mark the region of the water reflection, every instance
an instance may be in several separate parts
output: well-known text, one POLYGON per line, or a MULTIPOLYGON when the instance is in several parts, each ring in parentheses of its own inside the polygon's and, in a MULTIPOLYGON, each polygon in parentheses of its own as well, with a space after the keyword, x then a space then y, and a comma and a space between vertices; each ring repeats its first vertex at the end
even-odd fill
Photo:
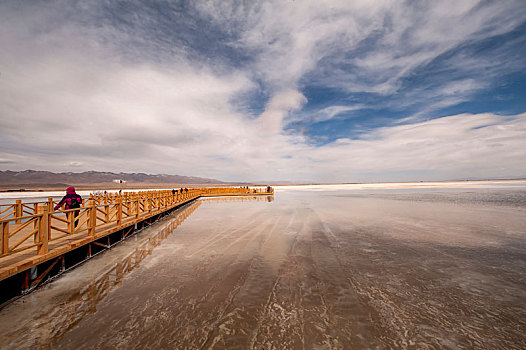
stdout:
POLYGON ((51 346, 88 314, 94 313, 98 303, 102 300, 115 288, 121 285, 123 278, 139 266, 146 257, 152 254, 153 250, 175 231, 178 226, 182 223, 201 205, 201 201, 196 201, 178 212, 175 218, 171 219, 120 260, 86 286, 72 293, 59 304, 38 320, 37 327, 33 325, 28 329, 24 330, 8 345, 2 342, 6 349, 16 349, 32 347, 45 349, 51 346))
MULTIPOLYGON (((526 232, 526 190, 511 193, 506 189, 457 191, 453 188, 443 193, 396 191, 324 191, 278 190, 275 201, 268 205, 263 197, 249 200, 242 198, 205 199, 201 207, 126 278, 118 279, 117 264, 108 264, 108 277, 98 277, 81 288, 64 288, 68 278, 56 280, 49 292, 36 293, 11 310, 9 317, 0 318, 0 323, 12 325, 9 343, 0 338, 0 344, 31 345, 17 340, 25 337, 21 329, 29 329, 36 348, 46 346, 42 339, 57 341, 52 347, 70 349, 115 348, 136 349, 361 349, 526 349, 526 279, 526 232), (17 317, 26 309, 36 310, 46 304, 41 315, 17 317), (70 309, 63 318, 61 308, 70 309), (55 327, 60 329, 61 334, 53 334, 55 327), (67 319, 75 320, 74 328, 67 319)), ((117 260, 123 270, 135 261, 125 262, 128 251, 117 260)))
POLYGON ((274 195, 268 196, 263 196, 233 196, 215 197, 203 198, 200 200, 204 203, 229 203, 236 202, 240 203, 247 202, 259 202, 263 201, 270 202, 274 201, 274 195))

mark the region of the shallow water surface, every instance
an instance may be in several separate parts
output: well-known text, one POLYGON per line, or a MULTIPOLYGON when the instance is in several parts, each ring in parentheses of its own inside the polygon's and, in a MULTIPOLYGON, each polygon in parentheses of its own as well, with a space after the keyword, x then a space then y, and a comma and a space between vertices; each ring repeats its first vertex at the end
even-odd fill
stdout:
POLYGON ((524 189, 469 189, 449 188, 441 190, 351 190, 279 188, 274 199, 227 198, 202 200, 177 213, 29 295, 19 299, 0 311, 0 344, 7 349, 30 348, 85 349, 97 348, 148 349, 402 349, 526 349, 526 210, 524 189))

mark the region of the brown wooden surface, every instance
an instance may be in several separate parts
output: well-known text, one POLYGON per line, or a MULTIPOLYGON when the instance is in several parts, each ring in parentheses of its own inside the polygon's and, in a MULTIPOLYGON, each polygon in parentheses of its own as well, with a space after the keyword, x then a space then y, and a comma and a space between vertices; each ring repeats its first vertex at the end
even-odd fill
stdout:
POLYGON ((85 200, 77 218, 73 218, 73 210, 65 210, 53 211, 54 202, 51 198, 46 202, 23 204, 19 201, 11 205, 5 205, 0 210, 4 210, 3 216, 12 211, 13 215, 0 221, 0 280, 4 279, 51 259, 125 228, 148 219, 199 197, 234 196, 268 195, 273 193, 268 193, 263 190, 259 190, 239 188, 204 188, 200 189, 191 189, 187 192, 172 195, 172 191, 161 191, 127 192, 122 195, 90 196, 90 200, 85 200), (78 226, 73 225, 78 219, 78 226))

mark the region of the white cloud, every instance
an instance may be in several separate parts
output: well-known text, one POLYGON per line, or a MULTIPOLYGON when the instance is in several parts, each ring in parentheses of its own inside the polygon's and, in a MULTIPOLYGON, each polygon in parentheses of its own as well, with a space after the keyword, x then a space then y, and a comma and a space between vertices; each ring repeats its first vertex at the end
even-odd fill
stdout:
POLYGON ((253 69, 255 75, 264 80, 275 90, 294 89, 300 78, 305 74, 314 69, 319 61, 324 57, 349 48, 356 44, 374 30, 382 26, 382 15, 389 6, 389 1, 366 2, 332 1, 328 3, 313 1, 292 2, 288 1, 267 1, 246 5, 230 2, 208 2, 200 3, 200 9, 222 25, 228 27, 235 23, 234 29, 240 32, 240 39, 234 44, 257 54, 253 69))
MULTIPOLYGON (((358 140, 342 139, 318 148, 311 145, 301 136, 282 133, 283 126, 305 114, 300 113, 307 100, 299 88, 306 76, 317 84, 357 92, 373 92, 386 95, 395 93, 403 80, 415 69, 462 43, 486 35, 502 33, 517 25, 521 16, 515 13, 517 2, 496 3, 480 7, 478 2, 428 3, 418 8, 389 1, 274 1, 243 4, 222 2, 199 2, 195 5, 226 32, 232 34, 231 47, 248 55, 246 62, 227 67, 210 56, 190 59, 189 49, 158 38, 151 46, 160 49, 146 53, 129 43, 135 38, 124 29, 107 22, 97 26, 65 2, 51 3, 43 8, 24 7, 20 10, 0 6, 0 47, 9 48, 0 54, 0 164, 11 169, 88 170, 136 171, 204 176, 226 180, 365 181, 369 175, 383 181, 395 171, 408 178, 421 171, 428 171, 438 178, 524 174, 525 115, 502 117, 493 114, 461 115, 373 131, 358 140), (260 116, 244 115, 233 101, 257 89, 270 96, 260 116), (459 6, 451 16, 450 6, 459 6), (341 69, 342 64, 355 69, 341 69)), ((434 108, 462 101, 487 85, 489 81, 482 77, 460 79, 407 94, 400 105, 409 101, 429 99, 434 108)), ((326 121, 346 112, 372 106, 338 102, 309 116, 308 122, 326 121)), ((148 18, 142 18, 133 29, 149 24, 148 18)), ((489 65, 476 60, 482 70, 489 65)))
POLYGON ((378 129, 357 140, 343 139, 315 150, 310 154, 313 160, 320 163, 341 181, 364 180, 371 176, 378 180, 389 180, 396 173, 397 180, 405 180, 418 179, 419 173, 424 172, 427 178, 435 180, 468 177, 489 178, 522 174, 526 174, 526 166, 523 161, 526 155, 526 114, 514 116, 500 116, 492 114, 461 114, 413 124, 378 129))
MULTIPOLYGON (((504 74, 520 70, 524 63, 498 57, 504 53, 498 50, 489 56, 482 56, 477 52, 472 56, 462 52, 447 58, 447 68, 455 69, 469 77, 451 77, 446 71, 436 75, 432 82, 422 82, 420 86, 401 91, 405 79, 412 78, 415 71, 448 54, 451 50, 458 49, 482 39, 506 33, 523 23, 526 7, 520 0, 497 2, 482 2, 477 0, 457 1, 452 0, 425 2, 417 5, 411 2, 373 1, 322 1, 272 1, 243 3, 233 2, 198 2, 198 8, 223 27, 239 34, 239 39, 231 45, 255 54, 252 63, 249 67, 249 73, 266 83, 271 93, 290 89, 297 90, 303 79, 320 86, 333 87, 353 93, 369 93, 396 97, 395 101, 379 102, 383 107, 402 109, 412 105, 427 104, 428 108, 422 107, 418 117, 434 109, 444 108, 468 100, 475 94, 485 89, 504 74), (462 80, 445 87, 451 79, 462 80), (468 83, 468 88, 458 86, 468 83)), ((292 116, 291 121, 295 121, 303 115, 292 116)), ((512 49, 504 44, 503 51, 512 49)), ((368 107, 381 107, 376 103, 368 107)))
POLYGON ((272 97, 266 106, 264 112, 259 116, 258 121, 262 131, 265 131, 274 134, 279 133, 282 129, 282 122, 289 112, 300 109, 308 100, 299 92, 294 90, 289 90, 277 93, 272 97))

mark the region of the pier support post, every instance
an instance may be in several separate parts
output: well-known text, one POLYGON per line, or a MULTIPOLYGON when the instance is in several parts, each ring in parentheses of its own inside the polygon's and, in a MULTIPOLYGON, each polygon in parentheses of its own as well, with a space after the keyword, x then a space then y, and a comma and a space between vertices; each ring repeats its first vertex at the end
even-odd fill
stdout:
POLYGON ((43 205, 38 207, 38 214, 41 214, 39 232, 39 244, 37 248, 37 253, 40 255, 46 254, 48 251, 49 229, 50 229, 49 224, 49 209, 47 205, 43 205))

